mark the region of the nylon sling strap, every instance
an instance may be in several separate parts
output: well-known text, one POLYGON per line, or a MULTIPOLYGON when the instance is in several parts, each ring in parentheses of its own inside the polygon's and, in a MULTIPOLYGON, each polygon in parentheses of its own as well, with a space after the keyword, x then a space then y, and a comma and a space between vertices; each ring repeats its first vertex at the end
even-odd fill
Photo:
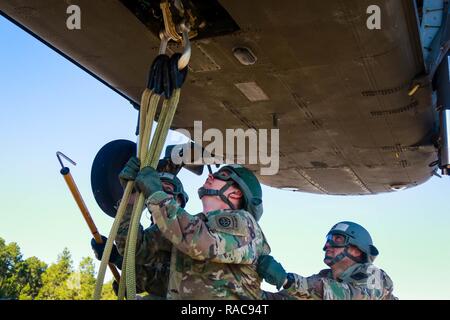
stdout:
MULTIPOLYGON (((187 64, 191 53, 188 33, 190 29, 182 23, 181 26, 184 49, 183 55, 175 54, 169 59, 160 54, 155 60, 151 69, 148 86, 142 94, 139 118, 139 139, 137 155, 141 162, 141 169, 147 166, 156 167, 180 99, 180 89, 186 76, 187 64), (161 96, 163 100, 158 123, 153 138, 150 143, 150 138, 153 123, 161 96), (172 82, 167 82, 167 77, 171 77, 172 82), (164 66, 169 68, 168 73, 164 66)), ((126 289, 127 300, 136 300, 136 284, 135 263, 136 245, 139 228, 139 223, 144 206, 145 198, 142 192, 134 204, 130 227, 128 232, 122 268, 122 276, 119 284, 118 299, 123 299, 126 289)), ((106 244, 98 274, 94 295, 94 299, 100 299, 106 269, 111 253, 113 244, 116 237, 120 223, 125 213, 134 185, 134 181, 128 181, 106 244)), ((163 37, 161 44, 160 51, 165 51, 168 39, 163 37)))

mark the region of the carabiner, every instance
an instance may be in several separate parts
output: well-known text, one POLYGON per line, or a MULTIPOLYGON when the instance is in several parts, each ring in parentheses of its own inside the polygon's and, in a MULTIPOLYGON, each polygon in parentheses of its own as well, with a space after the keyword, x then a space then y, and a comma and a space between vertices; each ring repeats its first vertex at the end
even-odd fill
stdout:
POLYGON ((182 22, 179 26, 182 33, 183 42, 184 50, 183 48, 183 53, 178 62, 178 69, 181 70, 185 68, 188 64, 190 60, 191 54, 191 46, 189 38, 189 32, 190 30, 186 23, 182 22))
MULTIPOLYGON (((164 30, 160 32, 161 43, 160 45, 159 54, 164 54, 167 48, 168 41, 172 40, 177 42, 182 41, 183 47, 183 52, 178 62, 178 69, 181 70, 185 68, 188 64, 191 56, 191 46, 189 38, 190 27, 184 20, 177 26, 174 24, 170 10, 169 4, 166 0, 165 2, 161 2, 160 7, 163 14, 164 30), (179 35, 181 32, 182 36, 179 35)), ((177 5, 183 7, 180 1, 177 5)))

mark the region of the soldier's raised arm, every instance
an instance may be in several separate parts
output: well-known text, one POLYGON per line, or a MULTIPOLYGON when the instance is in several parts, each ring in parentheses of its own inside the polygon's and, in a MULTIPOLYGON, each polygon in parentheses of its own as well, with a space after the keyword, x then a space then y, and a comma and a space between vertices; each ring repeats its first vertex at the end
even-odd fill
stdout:
POLYGON ((211 260, 217 262, 228 263, 251 264, 256 260, 254 246, 258 245, 255 240, 261 235, 254 220, 249 213, 243 210, 238 210, 228 211, 220 210, 209 213, 207 219, 203 214, 191 215, 181 208, 163 192, 156 192, 149 198, 147 203, 154 219, 164 236, 178 249, 184 253, 197 260, 211 260))
MULTIPOLYGON (((205 195, 211 198, 204 207, 204 212, 194 216, 189 214, 163 191, 155 170, 146 167, 140 171, 136 179, 136 187, 146 195, 148 207, 155 222, 164 236, 178 249, 195 260, 210 260, 214 262, 242 264, 252 264, 263 251, 270 252, 268 246, 254 216, 249 212, 241 208, 243 193, 231 178, 240 181, 244 184, 233 170, 238 170, 246 178, 247 169, 241 167, 234 169, 228 166, 231 169, 222 169, 216 174, 216 178, 212 174, 205 184, 214 187, 214 183, 225 186, 220 190, 214 189, 205 189, 205 195), (228 198, 220 192, 228 192, 228 198), (212 206, 207 205, 214 202, 212 206), (227 183, 223 179, 228 179, 227 183), (222 209, 228 207, 232 209, 222 209)), ((259 182, 255 179, 257 184, 260 189, 259 182)))
POLYGON ((271 256, 269 255, 262 255, 258 260, 257 267, 257 271, 260 277, 270 284, 276 286, 278 290, 286 288, 275 293, 263 291, 262 295, 262 299, 273 300, 305 300, 314 298, 311 292, 311 289, 308 285, 307 278, 299 276, 299 275, 286 272, 282 265, 271 256))

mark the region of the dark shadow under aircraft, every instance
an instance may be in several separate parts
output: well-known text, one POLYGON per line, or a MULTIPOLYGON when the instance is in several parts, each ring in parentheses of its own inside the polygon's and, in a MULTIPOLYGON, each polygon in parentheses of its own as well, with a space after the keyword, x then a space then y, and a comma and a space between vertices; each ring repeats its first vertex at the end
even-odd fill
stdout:
MULTIPOLYGON (((193 132, 193 122, 201 119, 204 128, 280 129, 280 171, 274 176, 260 176, 262 182, 273 187, 323 194, 362 195, 393 191, 415 186, 426 181, 440 169, 444 175, 449 167, 448 133, 449 99, 449 3, 442 0, 346 0, 222 1, 181 0, 193 34, 189 74, 172 128, 183 128, 193 132), (370 22, 378 19, 379 27, 370 27, 370 22)), ((131 102, 138 109, 141 93, 147 81, 149 66, 158 52, 163 18, 159 0, 87 0, 71 1, 49 0, 1 0, 0 5, 1 14, 85 70, 131 102), (77 5, 81 13, 81 29, 71 30, 67 27, 67 7, 72 4, 77 5)), ((179 7, 180 0, 170 0, 169 4, 174 17, 179 7)), ((181 51, 180 43, 170 42, 169 52, 181 51)))

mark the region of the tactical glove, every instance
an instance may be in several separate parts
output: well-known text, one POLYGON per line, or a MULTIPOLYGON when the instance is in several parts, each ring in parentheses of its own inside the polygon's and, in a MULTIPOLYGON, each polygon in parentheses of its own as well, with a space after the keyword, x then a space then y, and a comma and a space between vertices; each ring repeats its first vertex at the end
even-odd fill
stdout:
MULTIPOLYGON (((98 244, 93 237, 91 240, 91 246, 94 252, 97 259, 100 260, 102 259, 103 253, 106 245, 107 239, 105 236, 101 236, 103 242, 102 244, 98 244)), ((110 257, 109 262, 114 264, 115 265, 120 269, 121 269, 123 258, 119 253, 117 248, 116 245, 113 245, 110 257)))
POLYGON ((124 189, 127 183, 127 182, 131 180, 135 180, 140 168, 140 163, 139 159, 133 156, 128 160, 128 161, 122 171, 120 172, 119 177, 120 183, 124 189))
POLYGON ((147 198, 154 193, 158 191, 163 191, 162 185, 157 171, 151 167, 144 167, 138 174, 135 180, 135 185, 137 190, 144 193, 146 199, 147 198))
POLYGON ((259 257, 257 267, 257 272, 261 278, 270 284, 275 285, 279 289, 282 287, 286 280, 287 274, 285 270, 280 263, 275 260, 272 256, 268 255, 264 255, 259 257))

